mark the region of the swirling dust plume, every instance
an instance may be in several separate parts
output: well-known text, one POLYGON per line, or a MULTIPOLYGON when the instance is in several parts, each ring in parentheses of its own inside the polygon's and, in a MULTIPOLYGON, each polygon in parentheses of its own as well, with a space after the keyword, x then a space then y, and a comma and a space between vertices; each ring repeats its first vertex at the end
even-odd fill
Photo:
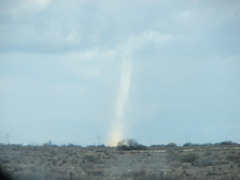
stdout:
POLYGON ((112 126, 110 135, 108 141, 108 145, 111 146, 116 146, 119 141, 122 140, 124 133, 126 123, 125 120, 125 111, 129 94, 130 85, 131 83, 132 67, 132 63, 130 58, 126 58, 126 57, 122 59, 121 69, 120 80, 119 89, 115 106, 114 113, 114 117, 112 121, 112 126))

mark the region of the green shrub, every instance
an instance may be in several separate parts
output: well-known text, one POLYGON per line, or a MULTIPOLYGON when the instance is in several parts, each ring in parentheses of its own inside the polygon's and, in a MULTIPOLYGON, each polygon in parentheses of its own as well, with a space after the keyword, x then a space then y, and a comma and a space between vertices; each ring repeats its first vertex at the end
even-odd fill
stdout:
POLYGON ((194 162, 194 165, 200 167, 205 167, 214 165, 213 160, 209 158, 199 158, 198 160, 194 162))
POLYGON ((177 144, 175 143, 170 143, 166 145, 164 146, 166 147, 177 147, 177 144))
POLYGON ((97 161, 97 158, 92 155, 85 155, 84 158, 85 159, 89 162, 93 163, 97 161))
POLYGON ((146 150, 147 148, 147 147, 143 145, 138 143, 136 140, 132 139, 126 139, 128 140, 123 140, 119 141, 117 146, 117 150, 146 150))
POLYGON ((179 159, 179 157, 178 153, 173 153, 175 152, 171 153, 170 153, 166 155, 166 159, 171 162, 171 161, 175 161, 179 159))
POLYGON ((103 176, 104 175, 103 171, 97 170, 91 170, 86 173, 90 176, 103 176))
POLYGON ((230 154, 226 157, 227 159, 228 160, 234 162, 239 162, 240 160, 240 156, 239 156, 235 154, 230 154))
POLYGON ((188 147, 193 145, 190 143, 186 143, 182 146, 184 147, 188 147))
POLYGON ((190 153, 183 155, 181 159, 183 163, 184 162, 192 163, 195 162, 197 159, 197 155, 193 153, 190 153))
POLYGON ((141 177, 137 178, 137 180, 158 180, 163 178, 159 178, 161 177, 155 174, 148 174, 150 175, 145 175, 141 177))
POLYGON ((145 170, 135 170, 127 173, 125 173, 121 175, 123 179, 124 178, 135 178, 136 180, 137 177, 141 177, 145 175, 146 174, 145 170))

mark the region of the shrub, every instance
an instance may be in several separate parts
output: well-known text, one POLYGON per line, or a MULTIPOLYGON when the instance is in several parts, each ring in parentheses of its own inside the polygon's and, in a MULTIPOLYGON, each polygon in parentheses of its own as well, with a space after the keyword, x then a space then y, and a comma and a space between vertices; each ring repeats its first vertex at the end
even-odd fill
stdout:
POLYGON ((213 160, 212 160, 208 157, 204 158, 201 158, 199 159, 195 162, 194 163, 195 166, 201 167, 205 167, 214 165, 213 160))
POLYGON ((153 145, 149 146, 151 147, 164 147, 166 145, 160 144, 155 144, 153 145))
POLYGON ((177 147, 176 143, 170 143, 165 146, 167 147, 177 147))
POLYGON ((103 176, 104 175, 103 171, 97 170, 91 170, 86 173, 90 176, 103 176))
POLYGON ((146 174, 145 170, 133 170, 135 171, 128 172, 121 175, 122 178, 132 178, 136 179, 137 177, 141 177, 145 175, 146 174))
POLYGON ((207 152, 203 155, 208 156, 212 154, 212 152, 207 152))
POLYGON ((192 145, 191 143, 186 143, 182 146, 184 147, 188 147, 192 145))
POLYGON ((230 154, 226 157, 227 159, 227 160, 235 162, 239 162, 240 160, 240 156, 234 154, 230 154))
POLYGON ((160 175, 154 174, 147 174, 141 177, 137 178, 137 180, 155 180, 164 179, 159 176, 160 175))
POLYGON ((183 163, 184 162, 193 163, 195 160, 196 162, 197 156, 197 155, 193 153, 189 153, 184 155, 183 155, 181 159, 183 163))
POLYGON ((179 159, 179 157, 178 153, 173 153, 175 152, 171 153, 170 153, 166 155, 167 160, 170 161, 175 161, 179 159))
POLYGON ((236 145, 237 143, 230 141, 224 141, 219 144, 221 145, 236 145))
POLYGON ((92 155, 85 155, 84 158, 85 159, 89 162, 93 162, 92 163, 97 161, 97 158, 92 155))
POLYGON ((146 150, 147 148, 147 147, 143 145, 138 143, 136 140, 132 139, 126 139, 128 140, 123 140, 119 141, 118 145, 117 146, 117 150, 146 150))

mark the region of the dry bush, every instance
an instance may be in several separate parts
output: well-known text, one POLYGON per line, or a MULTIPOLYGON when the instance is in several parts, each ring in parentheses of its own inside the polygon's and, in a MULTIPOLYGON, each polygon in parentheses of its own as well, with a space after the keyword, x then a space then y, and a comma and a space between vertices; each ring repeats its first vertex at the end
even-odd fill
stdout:
POLYGON ((227 155, 226 159, 233 162, 240 162, 240 155, 236 154, 230 154, 228 155, 227 155))
POLYGON ((136 180, 161 180, 163 179, 159 177, 161 176, 154 174, 149 174, 147 175, 146 175, 136 178, 136 180))
POLYGON ((204 155, 207 156, 211 155, 213 153, 208 151, 207 153, 206 151, 204 155))
POLYGON ((166 159, 171 162, 171 161, 175 161, 180 160, 179 155, 178 153, 174 152, 170 153, 169 152, 166 156, 166 159))
POLYGON ((211 150, 210 148, 205 151, 201 151, 196 148, 194 152, 184 152, 185 149, 181 147, 174 147, 174 149, 164 147, 168 152, 164 153, 160 152, 147 152, 115 151, 116 149, 107 147, 103 148, 93 147, 90 152, 89 148, 67 147, 49 147, 18 147, 11 150, 7 149, 7 147, 0 148, 0 163, 12 174, 16 180, 27 179, 48 179, 59 180, 64 179, 97 180, 101 179, 106 180, 122 180, 126 179, 131 180, 170 180, 179 179, 190 180, 194 179, 198 180, 203 179, 239 179, 240 177, 239 171, 240 167, 239 156, 240 158, 240 151, 237 149, 229 149, 211 150))
POLYGON ((95 163, 97 162, 98 158, 94 157, 96 156, 90 155, 86 155, 82 158, 84 159, 88 161, 88 162, 95 163))
POLYGON ((188 153, 183 155, 182 154, 181 161, 184 162, 192 163, 196 161, 198 157, 195 153, 188 153))
POLYGON ((211 166, 215 164, 214 163, 212 159, 208 157, 201 157, 203 158, 199 158, 194 162, 194 166, 203 167, 211 166))
POLYGON ((104 175, 103 171, 99 170, 90 170, 86 173, 90 176, 103 176, 104 175))
POLYGON ((138 143, 135 139, 124 139, 120 141, 119 141, 117 146, 117 150, 128 150, 126 151, 135 150, 147 150, 147 147, 143 145, 138 143))
POLYGON ((124 173, 120 176, 123 178, 134 178, 135 179, 139 177, 143 177, 146 173, 145 170, 134 170, 126 173, 124 173))

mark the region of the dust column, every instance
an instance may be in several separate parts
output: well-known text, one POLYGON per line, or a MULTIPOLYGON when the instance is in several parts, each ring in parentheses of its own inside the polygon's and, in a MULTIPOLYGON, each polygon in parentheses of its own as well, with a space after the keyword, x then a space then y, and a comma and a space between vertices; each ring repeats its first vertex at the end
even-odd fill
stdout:
POLYGON ((122 59, 121 70, 119 86, 119 89, 115 106, 114 113, 114 117, 112 121, 112 126, 110 136, 108 142, 109 145, 112 146, 116 146, 120 139, 121 140, 122 140, 124 133, 126 122, 124 115, 125 117, 125 111, 129 94, 130 84, 131 84, 132 66, 132 61, 130 57, 128 56, 123 56, 122 59))

